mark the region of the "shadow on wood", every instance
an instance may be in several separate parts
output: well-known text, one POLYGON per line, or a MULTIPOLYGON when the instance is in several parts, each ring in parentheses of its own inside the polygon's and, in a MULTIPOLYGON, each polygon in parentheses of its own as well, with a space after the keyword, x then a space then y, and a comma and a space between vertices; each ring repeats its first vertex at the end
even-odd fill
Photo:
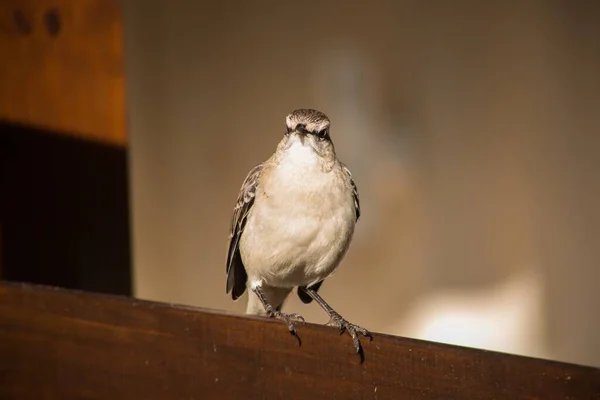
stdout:
POLYGON ((600 370, 594 368, 376 334, 372 342, 364 341, 366 362, 360 365, 349 337, 338 335, 335 329, 309 324, 299 329, 303 344, 300 348, 284 325, 276 321, 230 315, 212 311, 112 296, 77 292, 22 284, 0 283, 0 398, 189 399, 305 398, 452 399, 600 399, 600 370))
POLYGON ((25 125, 6 122, 0 118, 0 245, 0 274, 4 279, 90 291, 126 295, 131 294, 131 249, 128 171, 128 150, 123 147, 90 140, 82 140, 73 134, 38 129, 25 125))

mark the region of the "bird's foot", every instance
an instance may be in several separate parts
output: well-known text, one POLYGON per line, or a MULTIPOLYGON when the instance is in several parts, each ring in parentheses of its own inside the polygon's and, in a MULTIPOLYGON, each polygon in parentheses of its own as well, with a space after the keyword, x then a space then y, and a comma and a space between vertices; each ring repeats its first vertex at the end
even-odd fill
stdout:
POLYGON ((362 347, 359 338, 359 333, 366 337, 371 341, 372 340, 372 336, 369 331, 364 328, 349 322, 336 313, 334 312, 330 314, 331 318, 327 325, 329 326, 336 327, 340 330, 340 334, 342 334, 346 331, 351 335, 353 342, 355 348, 357 353, 362 355, 362 347))
POLYGON ((288 314, 282 312, 273 308, 267 308, 267 316, 271 318, 275 318, 285 323, 291 333, 297 336, 297 332, 294 324, 304 324, 305 322, 304 318, 300 315, 296 313, 288 314))

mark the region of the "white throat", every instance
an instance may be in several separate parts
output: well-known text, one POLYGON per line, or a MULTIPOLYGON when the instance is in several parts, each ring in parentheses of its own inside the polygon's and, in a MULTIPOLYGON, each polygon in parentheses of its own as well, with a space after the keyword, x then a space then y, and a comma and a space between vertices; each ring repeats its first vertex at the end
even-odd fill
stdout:
POLYGON ((285 151, 282 162, 288 165, 296 167, 307 167, 320 165, 320 157, 312 147, 306 141, 309 139, 305 139, 304 145, 299 139, 295 139, 285 151))

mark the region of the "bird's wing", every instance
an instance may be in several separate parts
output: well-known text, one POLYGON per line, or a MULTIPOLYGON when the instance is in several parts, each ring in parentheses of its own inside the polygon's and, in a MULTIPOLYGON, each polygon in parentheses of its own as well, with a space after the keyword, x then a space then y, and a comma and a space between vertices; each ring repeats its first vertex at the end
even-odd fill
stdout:
MULTIPOLYGON (((360 207, 360 202, 358 190, 356 185, 352 177, 350 170, 342 163, 342 168, 344 172, 348 177, 350 181, 350 184, 353 190, 354 207, 355 211, 356 220, 357 222, 361 214, 360 207)), ((299 287, 297 293, 302 302, 306 304, 310 303, 313 299, 306 293, 306 289, 309 288, 315 291, 318 291, 322 284, 324 280, 321 280, 309 286, 299 287)))
POLYGON ((343 171, 346 173, 350 181, 351 186, 353 190, 354 207, 355 209, 356 220, 357 222, 360 217, 361 213, 360 206, 360 202, 358 190, 351 173, 349 169, 343 164, 342 165, 343 171))
POLYGON ((241 258, 239 247, 240 239, 249 213, 254 202, 257 187, 258 187, 260 175, 264 166, 263 162, 252 169, 248 174, 243 183, 234 209, 230 228, 228 250, 226 264, 227 281, 226 288, 226 293, 232 292, 232 297, 234 300, 241 296, 246 289, 247 274, 241 258))

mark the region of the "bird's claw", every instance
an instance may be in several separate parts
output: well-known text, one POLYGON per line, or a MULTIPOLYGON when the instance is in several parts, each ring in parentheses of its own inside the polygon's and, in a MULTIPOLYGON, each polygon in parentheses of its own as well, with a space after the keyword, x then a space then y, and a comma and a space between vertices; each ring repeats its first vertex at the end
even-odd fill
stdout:
POLYGON ((296 313, 288 314, 282 312, 274 309, 268 309, 267 312, 268 317, 275 318, 285 323, 292 334, 297 335, 297 332, 295 326, 296 323, 300 324, 304 324, 305 322, 304 318, 300 315, 296 313))
POLYGON ((372 340, 372 336, 370 332, 364 328, 349 322, 336 313, 333 313, 327 325, 330 326, 339 328, 341 335, 346 331, 351 335, 356 352, 360 354, 362 350, 362 347, 359 338, 359 333, 366 337, 371 341, 372 340))

